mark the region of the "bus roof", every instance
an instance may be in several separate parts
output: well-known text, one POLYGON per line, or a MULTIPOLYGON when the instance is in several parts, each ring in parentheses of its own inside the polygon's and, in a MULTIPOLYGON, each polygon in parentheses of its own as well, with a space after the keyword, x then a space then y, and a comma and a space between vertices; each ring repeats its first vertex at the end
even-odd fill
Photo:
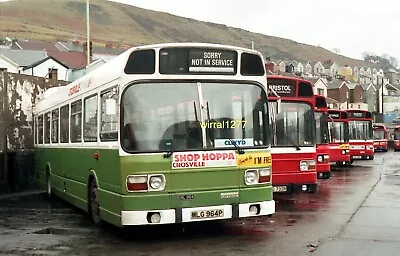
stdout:
POLYGON ((274 93, 273 94, 271 88, 278 94, 281 99, 291 101, 306 101, 315 106, 313 87, 310 81, 295 77, 282 76, 278 75, 267 75, 267 81, 269 92, 268 97, 271 101, 277 99, 274 93))
MULTIPOLYGON (((131 75, 124 72, 132 53, 140 50, 153 49, 157 52, 161 49, 166 48, 183 48, 181 47, 197 49, 214 49, 231 51, 235 51, 239 53, 247 53, 259 56, 262 63, 263 75, 258 78, 261 79, 266 80, 265 73, 265 62, 262 54, 258 51, 250 49, 228 45, 205 43, 169 43, 157 44, 133 47, 112 59, 98 68, 88 73, 82 77, 61 88, 55 89, 48 93, 45 93, 39 97, 35 107, 35 112, 41 112, 57 104, 60 104, 78 96, 81 94, 110 83, 114 83, 117 85, 123 86, 128 82, 133 80, 129 78, 125 81, 121 81, 122 77, 131 75)), ((152 78, 152 76, 157 75, 162 76, 162 74, 158 73, 156 68, 154 74, 146 73, 136 74, 142 77, 152 78)), ((239 80, 244 78, 236 69, 236 74, 230 76, 230 79, 234 79, 239 80)), ((217 78, 217 75, 212 73, 200 76, 204 79, 217 78)), ((176 78, 185 76, 185 74, 172 74, 168 74, 168 78, 176 78)), ((159 62, 159 58, 155 57, 154 61, 157 65, 159 62)), ((195 74, 186 74, 193 78, 200 78, 195 76, 195 74)), ((218 77, 221 78, 227 79, 226 75, 218 77)), ((166 79, 165 75, 163 78, 166 79)))
POLYGON ((348 116, 347 112, 343 110, 329 109, 328 110, 328 114, 329 118, 328 121, 337 121, 339 122, 348 121, 348 116))
POLYGON ((361 119, 367 120, 371 120, 373 119, 372 114, 370 111, 364 110, 360 110, 350 109, 351 110, 346 110, 347 114, 348 112, 348 118, 351 119, 356 119, 363 120, 361 119))

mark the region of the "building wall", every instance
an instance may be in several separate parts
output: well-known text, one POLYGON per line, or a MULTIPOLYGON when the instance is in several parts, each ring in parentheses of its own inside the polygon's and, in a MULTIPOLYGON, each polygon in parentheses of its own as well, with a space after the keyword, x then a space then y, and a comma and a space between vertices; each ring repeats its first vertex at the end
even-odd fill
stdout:
POLYGON ((0 57, 0 68, 6 68, 7 70, 7 72, 16 73, 18 73, 18 68, 14 66, 7 61, 0 57))
MULTIPOLYGON (((51 79, 46 79, 39 77, 30 76, 21 74, 16 74, 5 72, 0 74, 0 102, 4 103, 8 102, 4 110, 1 111, 2 118, 1 119, 0 130, 2 133, 0 137, 4 137, 5 132, 7 135, 7 148, 11 151, 15 151, 33 148, 33 120, 32 115, 37 96, 44 92, 47 88, 68 84, 64 81, 59 81, 51 79), (7 101, 5 98, 5 88, 7 88, 7 101)), ((0 141, 0 148, 3 148, 4 141, 0 141)))
POLYGON ((44 77, 48 78, 49 68, 57 69, 57 76, 58 80, 68 81, 68 69, 61 65, 57 62, 52 59, 49 59, 44 62, 32 68, 28 69, 25 70, 21 72, 23 74, 36 76, 40 77, 44 77))

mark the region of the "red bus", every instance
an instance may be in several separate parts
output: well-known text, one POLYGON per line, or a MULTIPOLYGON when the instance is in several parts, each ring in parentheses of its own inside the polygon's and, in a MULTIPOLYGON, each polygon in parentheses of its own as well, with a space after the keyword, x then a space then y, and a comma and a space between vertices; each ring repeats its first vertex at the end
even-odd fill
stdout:
POLYGON ((385 124, 374 124, 373 128, 373 132, 374 150, 377 151, 382 151, 387 152, 388 150, 388 130, 385 124))
POLYGON ((317 177, 321 179, 329 179, 331 175, 330 168, 329 141, 328 119, 327 114, 328 108, 325 97, 320 95, 314 95, 315 101, 315 106, 314 113, 316 124, 316 154, 317 152, 316 165, 317 177))
POLYGON ((393 141, 394 143, 393 142, 394 151, 399 151, 400 149, 400 126, 396 126, 393 131, 393 141))
POLYGON ((272 155, 273 173, 273 181, 274 192, 299 192, 301 191, 313 193, 317 191, 316 154, 316 140, 315 131, 316 127, 314 115, 314 107, 315 103, 312 85, 309 81, 293 77, 275 76, 267 76, 268 89, 268 100, 270 105, 270 109, 275 113, 271 115, 272 119, 273 137, 271 151, 272 155))
POLYGON ((340 166, 346 166, 351 165, 350 152, 349 138, 349 134, 348 115, 346 111, 329 109, 328 112, 328 122, 329 132, 330 140, 329 138, 330 152, 330 157, 331 165, 340 166))
POLYGON ((350 148, 351 162, 358 159, 369 160, 374 160, 373 130, 372 125, 373 122, 372 113, 368 111, 362 110, 346 110, 348 114, 349 122, 349 140, 350 148))

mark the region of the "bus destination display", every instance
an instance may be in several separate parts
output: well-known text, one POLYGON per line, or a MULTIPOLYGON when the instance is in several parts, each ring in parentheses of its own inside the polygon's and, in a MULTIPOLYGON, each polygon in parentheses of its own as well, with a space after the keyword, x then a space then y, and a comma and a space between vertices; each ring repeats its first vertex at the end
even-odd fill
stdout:
POLYGON ((280 79, 273 79, 269 78, 267 82, 269 90, 268 93, 269 96, 274 96, 276 95, 272 93, 271 89, 276 92, 279 96, 286 97, 292 97, 296 95, 296 83, 294 80, 280 79))
POLYGON ((230 51, 225 51, 213 49, 214 50, 200 49, 193 49, 189 51, 189 72, 199 73, 197 72, 206 73, 235 73, 236 68, 236 62, 237 56, 236 52, 230 51))

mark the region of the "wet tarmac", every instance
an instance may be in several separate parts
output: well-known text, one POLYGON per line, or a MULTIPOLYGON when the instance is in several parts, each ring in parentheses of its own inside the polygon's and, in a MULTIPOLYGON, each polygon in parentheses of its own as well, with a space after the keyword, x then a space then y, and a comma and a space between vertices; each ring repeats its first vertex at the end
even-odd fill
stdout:
POLYGON ((330 180, 319 180, 319 192, 311 194, 276 195, 277 211, 272 217, 263 217, 247 219, 179 225, 157 226, 120 229, 107 225, 99 229, 92 225, 85 213, 59 200, 50 202, 40 194, 0 200, 0 255, 133 255, 137 256, 162 255, 211 255, 215 256, 230 255, 358 255, 375 255, 381 251, 380 255, 398 255, 400 240, 399 236, 400 228, 400 153, 391 151, 385 153, 376 153, 374 161, 358 161, 351 167, 333 171, 330 180))

